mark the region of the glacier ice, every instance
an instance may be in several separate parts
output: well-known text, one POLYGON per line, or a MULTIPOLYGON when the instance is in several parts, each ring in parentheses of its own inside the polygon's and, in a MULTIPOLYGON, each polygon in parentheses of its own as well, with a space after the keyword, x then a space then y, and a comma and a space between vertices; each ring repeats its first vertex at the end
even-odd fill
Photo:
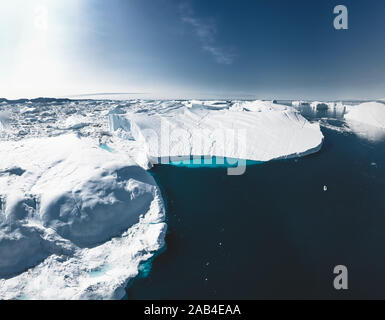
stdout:
POLYGON ((320 110, 325 110, 329 109, 330 105, 329 103, 321 102, 317 101, 313 101, 313 103, 312 101, 310 105, 313 109, 320 110))
POLYGON ((137 275, 139 263, 152 257, 153 253, 163 246, 166 227, 164 207, 159 190, 152 177, 126 154, 106 152, 91 138, 80 138, 73 133, 54 137, 25 139, 17 142, 12 141, 0 142, 0 186, 3 202, 0 218, 0 279, 0 299, 15 299, 25 296, 36 299, 121 298, 124 293, 124 284, 137 275), (109 264, 109 270, 98 276, 90 276, 93 270, 98 270, 109 264))
POLYGON ((385 104, 381 102, 366 102, 355 106, 348 106, 346 110, 345 119, 349 126, 351 130, 359 136, 368 140, 373 141, 379 141, 385 139, 385 104))
POLYGON ((309 102, 304 101, 300 100, 298 101, 292 101, 292 106, 296 107, 305 106, 309 106, 309 102))
POLYGON ((315 101, 309 102, 300 100, 298 101, 292 101, 292 106, 297 107, 301 107, 308 106, 315 110, 321 111, 326 110, 339 110, 343 111, 344 110, 346 106, 341 102, 325 102, 315 101))
POLYGON ((323 137, 318 123, 311 123, 301 116, 299 112, 292 108, 267 101, 234 102, 229 106, 222 106, 214 109, 203 104, 194 101, 176 108, 168 108, 152 114, 137 112, 110 116, 110 129, 113 133, 119 129, 127 130, 134 139, 141 142, 149 159, 154 163, 170 158, 201 156, 220 157, 258 161, 266 161, 304 155, 317 151, 322 145, 323 137))
POLYGON ((6 130, 8 126, 10 116, 10 112, 8 111, 1 111, 0 114, 0 131, 6 130))
POLYGON ((385 129, 385 104, 380 102, 367 102, 358 105, 349 107, 345 115, 345 119, 359 122, 376 127, 385 129))
POLYGON ((151 259, 163 247, 166 228, 164 204, 155 180, 146 172, 159 157, 202 155, 261 161, 304 155, 319 150, 323 137, 318 123, 309 123, 293 108, 266 101, 139 100, 117 101, 35 99, 31 100, 1 101, 0 110, 0 299, 115 299, 123 297, 126 284, 140 273, 140 266, 151 259), (161 138, 163 128, 169 129, 168 149, 158 149, 156 141, 151 141, 151 134, 161 138))

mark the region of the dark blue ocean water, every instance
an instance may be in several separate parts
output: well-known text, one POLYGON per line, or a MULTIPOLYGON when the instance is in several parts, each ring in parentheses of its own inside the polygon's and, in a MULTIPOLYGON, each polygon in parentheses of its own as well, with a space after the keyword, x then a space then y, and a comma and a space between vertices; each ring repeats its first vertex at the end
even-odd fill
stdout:
MULTIPOLYGON (((167 248, 153 261, 151 271, 147 277, 138 279, 127 289, 127 298, 132 299, 251 299, 284 298, 385 298, 385 141, 371 142, 354 134, 321 128, 326 139, 320 152, 303 158, 271 162, 249 166, 243 176, 227 176, 225 168, 191 168, 167 166, 156 166, 151 172, 161 187, 167 205, 169 230, 166 238, 167 248), (337 292, 333 287, 334 267, 341 264, 347 266, 349 273, 349 290, 337 292), (323 191, 324 184, 329 188, 323 191)), ((316 112, 306 108, 301 112, 311 120, 327 117, 330 124, 342 127, 341 114, 326 111, 316 112)))

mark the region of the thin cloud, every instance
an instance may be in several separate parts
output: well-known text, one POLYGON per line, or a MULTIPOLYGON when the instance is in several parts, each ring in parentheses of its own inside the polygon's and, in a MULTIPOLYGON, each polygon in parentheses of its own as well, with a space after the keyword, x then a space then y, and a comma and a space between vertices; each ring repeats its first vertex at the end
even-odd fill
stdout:
POLYGON ((222 49, 218 47, 208 46, 203 46, 203 50, 204 50, 212 54, 212 55, 218 63, 222 64, 226 64, 228 65, 232 64, 234 59, 234 55, 231 54, 223 51, 222 49))
POLYGON ((213 20, 205 21, 196 17, 191 7, 187 3, 183 3, 180 7, 180 11, 181 17, 182 22, 191 26, 193 31, 199 39, 201 44, 201 48, 206 52, 210 53, 213 57, 217 63, 229 65, 233 63, 235 55, 221 47, 216 44, 215 37, 217 30, 215 22, 213 20))

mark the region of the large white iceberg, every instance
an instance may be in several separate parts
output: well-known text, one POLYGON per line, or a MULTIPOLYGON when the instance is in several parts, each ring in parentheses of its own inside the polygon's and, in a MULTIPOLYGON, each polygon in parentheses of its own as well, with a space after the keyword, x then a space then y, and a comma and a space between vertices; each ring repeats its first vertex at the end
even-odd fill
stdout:
POLYGON ((170 108, 150 114, 141 112, 135 112, 110 116, 110 131, 127 130, 134 139, 144 145, 147 156, 152 162, 161 161, 165 158, 174 157, 208 156, 263 161, 301 156, 318 151, 322 145, 323 137, 318 123, 311 123, 301 116, 299 112, 293 108, 266 101, 254 101, 250 102, 235 102, 230 106, 225 107, 219 103, 216 108, 195 102, 176 108, 170 108))
POLYGON ((0 299, 110 299, 123 297, 125 284, 138 274, 139 264, 149 259, 163 246, 166 227, 164 206, 159 190, 152 177, 126 154, 104 151, 93 139, 77 137, 74 133, 53 138, 26 139, 16 142, 0 142, 0 188, 1 192, 0 219, 0 299))
POLYGON ((380 102, 368 102, 355 106, 350 106, 345 115, 345 119, 360 122, 372 126, 380 128, 385 129, 385 104, 380 102))
POLYGON ((355 106, 351 106, 347 107, 346 112, 344 116, 351 130, 356 134, 361 137, 371 141, 379 141, 385 139, 385 104, 380 102, 367 102, 355 106))

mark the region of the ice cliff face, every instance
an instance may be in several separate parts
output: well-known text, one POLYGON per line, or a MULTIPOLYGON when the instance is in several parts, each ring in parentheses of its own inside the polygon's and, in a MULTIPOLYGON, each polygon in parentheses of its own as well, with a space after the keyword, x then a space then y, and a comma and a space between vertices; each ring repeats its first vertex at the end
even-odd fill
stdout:
POLYGON ((315 110, 319 111, 326 110, 341 110, 345 109, 346 106, 341 102, 325 102, 315 101, 311 102, 303 101, 292 101, 292 106, 297 107, 304 107, 308 106, 315 110))

